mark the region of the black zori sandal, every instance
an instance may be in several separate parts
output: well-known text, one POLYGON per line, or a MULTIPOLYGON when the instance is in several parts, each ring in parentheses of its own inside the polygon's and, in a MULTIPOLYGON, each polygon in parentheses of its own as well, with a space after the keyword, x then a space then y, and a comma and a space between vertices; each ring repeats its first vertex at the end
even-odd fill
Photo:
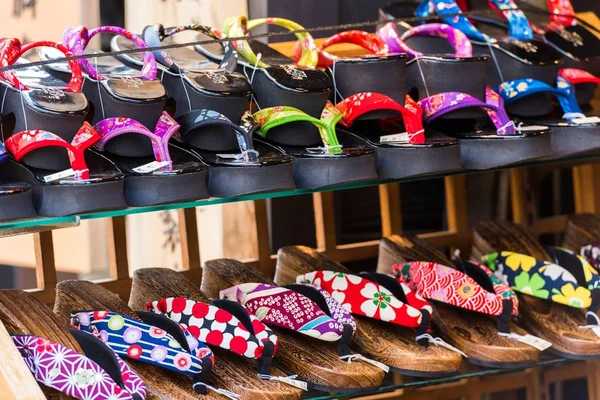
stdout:
MULTIPOLYGON (((175 104, 174 117, 181 127, 178 138, 186 149, 193 152, 210 166, 208 182, 209 194, 218 197, 229 197, 262 192, 294 189, 291 159, 273 146, 253 141, 252 134, 257 128, 251 119, 245 118, 240 127, 238 124, 246 107, 252 89, 245 77, 235 72, 236 60, 232 49, 228 49, 222 62, 217 66, 196 52, 185 48, 177 48, 167 51, 154 51, 161 73, 161 79, 169 92, 169 97, 175 104)), ((210 28, 196 25, 167 29, 158 24, 144 28, 143 37, 154 46, 160 46, 164 40, 171 40, 176 33, 190 30, 201 32, 211 38, 218 38, 210 28)), ((131 42, 115 36, 111 44, 113 49, 120 50, 132 48, 131 42)), ((128 64, 139 67, 143 65, 141 57, 135 53, 121 58, 128 64)))
MULTIPOLYGON (((39 68, 26 68, 3 73, 0 80, 5 91, 3 114, 15 117, 14 133, 10 136, 11 128, 3 125, 3 134, 6 147, 16 160, 22 162, 25 167, 12 163, 5 165, 6 173, 33 186, 33 202, 40 216, 59 216, 126 207, 123 196, 123 174, 105 157, 87 150, 101 138, 98 134, 85 120, 87 110, 87 100, 80 92, 82 82, 80 66, 75 62, 69 62, 73 76, 66 87, 39 68)), ((23 53, 35 47, 46 46, 53 47, 67 55, 71 54, 64 46, 51 42, 36 42, 21 47, 18 39, 4 39, 0 45, 0 58, 5 66, 14 64, 23 53)))

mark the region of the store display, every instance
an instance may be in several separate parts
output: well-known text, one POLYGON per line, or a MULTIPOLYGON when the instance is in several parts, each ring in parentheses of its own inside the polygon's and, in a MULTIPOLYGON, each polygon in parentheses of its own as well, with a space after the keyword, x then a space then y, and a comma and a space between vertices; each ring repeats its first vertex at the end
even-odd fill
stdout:
MULTIPOLYGON (((341 293, 337 294, 338 288, 343 291, 352 287, 359 281, 364 283, 363 290, 359 291, 361 296, 366 297, 361 304, 354 304, 355 298, 350 298, 342 300, 354 315, 357 330, 353 340, 354 346, 359 354, 373 359, 388 366, 391 371, 405 375, 428 377, 454 375, 460 367, 462 358, 458 352, 421 340, 422 345, 417 342, 417 334, 415 328, 423 322, 425 330, 429 324, 429 319, 422 312, 399 301, 393 303, 392 292, 377 286, 375 282, 368 281, 361 277, 349 281, 343 278, 351 272, 340 264, 310 248, 302 246, 290 246, 279 249, 274 281, 283 285, 297 282, 298 278, 308 274, 323 273, 318 271, 329 271, 338 272, 332 278, 340 277, 339 282, 335 282, 334 298, 341 299, 341 293), (396 312, 392 307, 403 311, 415 311, 411 317, 416 321, 412 325, 412 329, 385 322, 396 318, 396 312)), ((413 304, 420 303, 420 308, 424 311, 422 299, 413 297, 413 304)), ((333 289, 333 282, 326 284, 321 280, 320 287, 333 289)), ((407 319, 411 319, 407 312, 407 319)))
POLYGON ((395 275, 402 281, 413 279, 412 283, 418 293, 430 301, 434 307, 432 320, 434 325, 444 339, 467 355, 466 361, 478 365, 500 368, 531 365, 539 360, 540 350, 509 337, 510 333, 526 336, 527 332, 515 324, 512 317, 517 313, 517 302, 512 291, 505 285, 499 285, 487 274, 481 274, 482 268, 474 264, 458 261, 454 263, 438 250, 421 239, 394 235, 382 239, 379 247, 378 272, 395 275), (427 263, 420 260, 432 260, 427 263))
POLYGON ((518 292, 527 294, 519 294, 521 324, 528 332, 552 343, 552 347, 546 350, 568 358, 581 359, 597 359, 600 355, 600 339, 591 329, 581 328, 589 324, 582 309, 590 305, 589 290, 585 288, 575 288, 576 280, 567 270, 550 263, 554 260, 528 231, 518 225, 505 221, 487 221, 478 224, 475 229, 475 238, 471 258, 493 261, 492 267, 499 271, 498 264, 493 256, 485 256, 498 252, 502 258, 502 272, 497 274, 518 292), (548 300, 542 299, 552 297, 548 300))
MULTIPOLYGON (((337 393, 359 393, 371 390, 381 384, 385 372, 379 367, 360 360, 349 361, 338 356, 338 347, 337 343, 326 342, 270 325, 274 333, 278 336, 280 343, 277 356, 274 360, 278 366, 292 374, 297 374, 297 379, 307 383, 307 388, 337 393), (297 354, 310 354, 310 357, 298 357, 297 354)), ((252 267, 235 260, 222 259, 206 261, 203 269, 201 290, 207 295, 218 299, 220 291, 235 285, 247 283, 261 283, 273 285, 272 281, 261 274, 252 267)))

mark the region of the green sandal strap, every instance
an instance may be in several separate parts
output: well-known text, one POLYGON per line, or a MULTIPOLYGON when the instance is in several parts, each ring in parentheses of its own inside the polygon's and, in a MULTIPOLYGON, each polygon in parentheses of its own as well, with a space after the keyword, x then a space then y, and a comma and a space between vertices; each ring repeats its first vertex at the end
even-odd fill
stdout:
MULTIPOLYGON (((301 30, 305 28, 293 21, 281 18, 263 18, 248 20, 246 16, 229 17, 225 23, 224 34, 229 37, 239 37, 244 36, 251 30, 259 26, 266 24, 270 24, 277 25, 292 30, 301 30)), ((302 54, 296 65, 303 67, 315 68, 318 63, 318 54, 317 47, 312 37, 309 33, 294 33, 302 45, 302 54)), ((257 57, 251 48, 248 42, 244 40, 238 40, 233 43, 237 53, 252 65, 256 65, 264 69, 267 65, 261 61, 257 61, 257 57)))

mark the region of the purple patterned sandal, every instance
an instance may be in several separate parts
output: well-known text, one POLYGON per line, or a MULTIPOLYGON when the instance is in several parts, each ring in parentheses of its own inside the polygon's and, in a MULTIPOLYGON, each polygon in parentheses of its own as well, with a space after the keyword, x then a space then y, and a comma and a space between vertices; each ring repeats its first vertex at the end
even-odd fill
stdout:
POLYGON ((125 174, 125 200, 129 206, 148 206, 168 203, 189 201, 207 198, 208 192, 206 184, 207 168, 194 154, 182 148, 170 143, 171 138, 179 133, 179 125, 164 111, 152 132, 139 122, 130 118, 108 118, 97 123, 94 127, 100 136, 100 140, 96 144, 96 148, 117 165, 120 170, 125 174), (125 137, 129 138, 134 136, 138 140, 151 145, 153 156, 135 157, 113 154, 105 151, 112 141, 125 137))

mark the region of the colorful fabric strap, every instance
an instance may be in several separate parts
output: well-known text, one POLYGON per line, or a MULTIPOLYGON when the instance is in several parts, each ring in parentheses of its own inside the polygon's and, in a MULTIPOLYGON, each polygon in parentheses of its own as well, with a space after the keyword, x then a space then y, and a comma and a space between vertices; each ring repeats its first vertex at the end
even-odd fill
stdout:
POLYGON ((9 157, 10 157, 6 148, 4 144, 2 143, 0 143, 0 164, 9 159, 9 157))
MULTIPOLYGON (((597 269, 600 269, 600 244, 589 244, 581 247, 580 251, 580 255, 585 258, 585 260, 589 263, 591 268, 592 267, 597 270, 591 271, 588 272, 595 274, 593 275, 598 275, 597 269)), ((600 287, 600 281, 597 285, 594 281, 593 289, 600 287)), ((586 280, 589 281, 592 279, 592 276, 586 274, 586 280)))
POLYGON ((29 335, 13 335, 11 337, 27 366, 31 371, 37 381, 66 395, 80 400, 103 400, 107 399, 122 400, 143 400, 146 395, 146 388, 138 375, 117 356, 113 353, 118 363, 121 381, 121 386, 99 365, 94 361, 83 355, 58 343, 40 337, 29 335))
POLYGON ((536 259, 530 256, 512 252, 503 251, 489 254, 482 257, 482 262, 492 270, 496 276, 518 292, 577 308, 587 308, 591 306, 592 300, 590 290, 585 287, 579 285, 575 277, 566 269, 556 264, 536 259))
POLYGON ((110 311, 84 311, 71 313, 71 326, 76 329, 85 331, 97 337, 115 351, 119 355, 150 364, 176 372, 185 374, 194 377, 193 387, 197 393, 202 394, 206 393, 206 388, 203 384, 209 375, 214 363, 214 358, 210 349, 187 332, 183 331, 175 324, 164 317, 164 326, 151 325, 110 311), (170 326, 167 322, 171 322, 170 326))
MULTIPOLYGON (((266 24, 274 24, 292 30, 303 30, 304 27, 290 20, 279 18, 264 18, 249 20, 245 16, 229 17, 225 23, 224 34, 229 37, 239 37, 246 36, 249 31, 259 26, 266 24)), ((306 68, 313 68, 317 66, 319 59, 316 45, 312 37, 309 33, 304 32, 302 33, 295 33, 295 35, 302 45, 302 50, 301 55, 297 62, 298 66, 306 68)), ((232 42, 239 56, 243 57, 252 66, 256 65, 264 69, 267 65, 258 59, 256 55, 252 50, 248 42, 243 40, 236 40, 232 42)))
POLYGON ((71 166, 75 173, 75 179, 89 179, 89 171, 86 165, 84 151, 89 148, 100 140, 100 136, 88 122, 85 122, 75 135, 71 143, 66 142, 65 140, 54 134, 43 130, 30 130, 17 133, 9 137, 5 142, 6 147, 17 161, 21 161, 25 155, 37 149, 48 147, 63 147, 67 150, 71 166))
MULTIPOLYGON (((193 24, 166 29, 160 24, 145 27, 142 35, 144 40, 147 45, 151 47, 158 47, 162 46, 162 41, 178 33, 185 31, 194 31, 202 33, 212 39, 216 40, 225 38, 224 35, 215 29, 203 25, 193 24)), ((226 41, 220 43, 223 47, 223 58, 219 66, 220 70, 231 73, 235 71, 237 63, 237 59, 234 54, 234 48, 226 41)), ((169 68, 169 70, 177 74, 184 72, 180 66, 172 60, 167 51, 163 50, 154 50, 153 54, 156 60, 169 68)), ((214 74, 219 72, 211 71, 214 74)), ((197 73, 203 73, 201 70, 197 73)))
POLYGON ((530 79, 519 79, 505 82, 500 85, 499 90, 499 94, 506 104, 510 104, 530 95, 538 93, 550 93, 556 96, 564 113, 563 118, 568 120, 575 118, 583 118, 585 117, 580 108, 575 97, 573 87, 565 78, 559 75, 557 79, 556 89, 545 83, 538 80, 530 79))
POLYGON ((331 342, 340 340, 343 335, 343 327, 326 314, 311 300, 305 296, 289 289, 268 284, 256 283, 245 283, 220 291, 220 297, 239 303, 252 313, 261 321, 267 324, 292 330, 314 338, 331 342))
MULTIPOLYGON (((103 26, 89 30, 84 26, 70 27, 66 29, 63 35, 63 41, 69 49, 75 55, 83 55, 86 47, 87 47, 92 37, 100 33, 109 33, 122 36, 134 43, 137 49, 143 49, 148 47, 146 43, 138 36, 120 27, 112 26, 103 26)), ((143 58, 143 66, 141 70, 141 75, 148 80, 155 80, 157 70, 156 61, 152 52, 142 52, 143 58)), ((92 78, 96 80, 103 80, 107 79, 96 70, 87 58, 77 60, 82 69, 92 78)))
POLYGON ((155 160, 159 162, 169 162, 169 164, 162 169, 170 170, 172 168, 168 142, 178 131, 180 127, 174 119, 164 110, 156 124, 154 132, 152 132, 139 122, 131 118, 121 117, 116 117, 108 118, 98 122, 94 127, 101 137, 96 146, 102 152, 107 142, 120 135, 134 133, 140 134, 148 137, 151 141, 155 160))
POLYGON ((268 375, 271 362, 276 353, 278 342, 277 336, 265 325, 261 321, 238 304, 227 300, 217 300, 214 305, 179 297, 171 297, 147 303, 147 310, 165 316, 178 324, 185 331, 201 342, 222 348, 251 359, 259 360, 259 373, 268 375))
POLYGON ((317 119, 296 108, 288 106, 281 106, 264 108, 252 115, 253 119, 258 122, 259 126, 258 134, 266 138, 270 129, 289 123, 303 121, 312 123, 319 131, 324 147, 324 151, 329 154, 341 154, 342 150, 337 137, 335 126, 343 117, 342 113, 340 112, 328 102, 321 116, 321 119, 317 119))
POLYGON ((354 121, 359 117, 369 112, 380 110, 394 110, 400 113, 407 132, 410 144, 425 144, 425 136, 422 121, 422 107, 418 104, 408 95, 405 96, 405 105, 402 106, 392 99, 387 96, 378 93, 370 92, 365 92, 352 95, 338 103, 335 107, 343 116, 341 123, 345 126, 351 126, 354 121))
POLYGON ((503 15, 508 24, 509 31, 509 35, 513 38, 524 41, 533 39, 533 30, 531 25, 524 13, 518 7, 513 0, 488 0, 488 2, 492 8, 499 10, 501 15, 503 15))
POLYGON ((409 47, 405 42, 412 37, 438 37, 447 40, 450 45, 455 49, 454 56, 459 57, 472 57, 472 46, 470 41, 466 35, 458 29, 446 24, 436 23, 429 23, 410 28, 399 37, 395 22, 387 23, 377 31, 377 36, 384 40, 387 44, 390 50, 390 54, 407 54, 410 59, 423 56, 424 54, 409 47))
POLYGON ((489 269, 479 264, 468 263, 469 272, 474 276, 479 275, 479 283, 467 273, 442 265, 431 262, 417 261, 394 265, 392 269, 395 277, 401 282, 406 283, 421 296, 427 299, 441 302, 465 309, 499 317, 498 328, 501 333, 509 333, 509 322, 511 315, 518 315, 518 301, 514 292, 505 284, 493 275, 489 269))
POLYGON ((432 307, 416 293, 412 292, 408 286, 401 284, 401 288, 406 301, 402 301, 387 288, 375 282, 360 276, 339 272, 320 270, 301 275, 296 278, 296 283, 305 283, 317 286, 325 290, 349 312, 411 328, 420 328, 423 320, 423 311, 427 312, 427 326, 432 313, 432 307))
POLYGON ((588 72, 580 69, 572 68, 567 68, 559 70, 559 75, 567 80, 573 84, 587 83, 591 83, 600 84, 600 78, 599 78, 588 72))
POLYGON ((575 18, 575 11, 570 1, 571 0, 547 0, 550 21, 561 26, 569 26, 578 24, 575 18))
MULTIPOLYGON (((326 52, 325 49, 333 45, 343 43, 349 43, 357 45, 366 50, 372 55, 379 56, 387 56, 390 52, 387 44, 375 34, 369 32, 357 30, 349 30, 334 35, 328 38, 321 44, 317 50, 319 56, 318 67, 326 68, 334 64, 341 57, 326 52)), ((293 48, 294 57, 298 61, 302 56, 303 47, 301 41, 297 41, 293 48)))
POLYGON ((418 103, 423 110, 424 123, 428 123, 441 116, 459 109, 475 107, 484 108, 496 128, 497 135, 502 136, 516 135, 516 130, 513 122, 509 117, 504 108, 502 98, 490 88, 486 88, 486 101, 485 103, 465 93, 455 92, 451 92, 439 93, 427 98, 420 100, 418 103))
POLYGON ((417 7, 415 11, 415 15, 422 18, 429 17, 435 14, 439 15, 444 23, 458 29, 467 35, 469 39, 485 42, 490 42, 490 37, 480 32, 465 16, 456 14, 462 14, 462 12, 454 0, 423 0, 417 7), (447 18, 443 16, 448 15, 447 18))
MULTIPOLYGON (((49 41, 43 41, 33 42, 22 45, 18 38, 11 39, 5 38, 0 40, 0 67, 7 67, 14 64, 25 52, 37 47, 51 47, 56 49, 63 53, 65 57, 70 57, 73 55, 65 45, 49 41)), ((68 64, 71 71, 71 77, 64 90, 70 92, 80 92, 83 82, 81 69, 76 60, 69 60, 68 64)), ((21 90, 30 90, 27 86, 21 83, 13 71, 0 72, 0 79, 6 82, 16 89, 21 90)))

